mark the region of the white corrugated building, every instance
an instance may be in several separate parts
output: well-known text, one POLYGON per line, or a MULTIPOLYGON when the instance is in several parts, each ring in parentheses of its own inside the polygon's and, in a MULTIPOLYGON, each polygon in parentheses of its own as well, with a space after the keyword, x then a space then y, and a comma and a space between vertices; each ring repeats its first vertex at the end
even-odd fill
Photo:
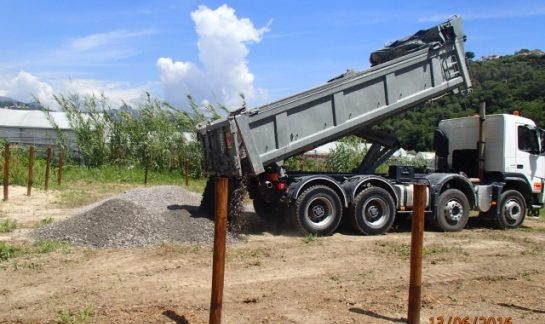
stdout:
MULTIPOLYGON (((37 110, 26 110, 0 109, 0 138, 10 143, 28 145, 32 144, 38 146, 46 146, 50 145, 55 146, 56 142, 57 133, 55 129, 48 119, 45 112, 37 110)), ((51 112, 49 113, 65 137, 67 146, 73 151, 77 151, 77 148, 74 131, 71 129, 69 121, 64 112, 51 112)))

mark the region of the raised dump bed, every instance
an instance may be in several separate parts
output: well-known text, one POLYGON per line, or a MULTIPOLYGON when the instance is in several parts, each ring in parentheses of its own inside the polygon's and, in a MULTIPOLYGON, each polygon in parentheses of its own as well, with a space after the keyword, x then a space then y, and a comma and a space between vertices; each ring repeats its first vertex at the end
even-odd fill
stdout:
POLYGON ((232 113, 224 119, 202 126, 199 130, 199 138, 203 146, 205 171, 211 175, 238 176, 245 174, 257 175, 264 172, 266 167, 274 164, 323 144, 354 133, 363 128, 367 128, 392 115, 398 114, 418 104, 443 95, 451 91, 468 90, 471 86, 463 45, 465 38, 460 17, 455 18, 401 40, 371 55, 372 61, 378 64, 363 72, 349 72, 319 87, 249 110, 240 110, 232 113))

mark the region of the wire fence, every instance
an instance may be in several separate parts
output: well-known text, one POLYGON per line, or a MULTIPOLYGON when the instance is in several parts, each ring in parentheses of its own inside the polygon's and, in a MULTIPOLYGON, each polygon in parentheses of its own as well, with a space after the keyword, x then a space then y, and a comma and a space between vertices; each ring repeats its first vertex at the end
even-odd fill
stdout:
MULTIPOLYGON (((51 147, 55 155, 59 154, 60 148, 55 131, 50 129, 15 128, 0 128, 0 141, 9 143, 13 146, 19 146, 21 147, 33 145, 36 149, 36 155, 39 157, 46 157, 48 147, 51 147)), ((63 131, 65 137, 64 144, 65 151, 75 158, 81 157, 81 153, 77 144, 74 133, 73 131, 63 131)))
MULTIPOLYGON (((9 189, 12 172, 12 147, 10 143, 5 143, 2 152, 3 157, 2 165, 3 201, 7 201, 9 197, 9 189)), ((30 196, 34 179, 35 154, 36 152, 34 145, 30 145, 28 148, 28 159, 25 164, 26 164, 28 169, 27 184, 27 195, 30 196)), ((51 178, 51 163, 54 158, 51 145, 46 150, 46 161, 45 174, 44 187, 47 192, 51 178)), ((57 183, 60 187, 62 183, 62 174, 64 158, 62 150, 60 150, 58 155, 57 166, 57 183)), ((16 168, 20 168, 20 165, 15 164, 16 168)), ((15 156, 19 158, 19 155, 15 156)))
POLYGON ((201 162, 200 150, 193 147, 184 146, 179 144, 188 143, 196 144, 194 139, 188 140, 184 138, 181 143, 173 143, 159 152, 150 152, 150 143, 145 142, 141 143, 130 139, 127 143, 114 145, 115 138, 111 137, 106 138, 103 144, 110 151, 100 150, 98 146, 93 146, 98 150, 84 153, 78 144, 75 133, 71 130, 62 130, 64 138, 58 139, 55 130, 17 127, 0 127, 0 144, 9 142, 12 146, 23 147, 34 146, 36 150, 36 158, 46 158, 48 146, 52 148, 52 155, 57 156, 62 149, 65 156, 72 163, 89 166, 89 156, 104 155, 104 162, 119 165, 128 164, 132 165, 140 163, 143 167, 147 167, 157 170, 166 170, 181 169, 188 172, 191 178, 201 178, 203 174, 201 162), (144 164, 141 157, 146 154, 151 154, 148 161, 144 164))
MULTIPOLYGON (((45 145, 29 145, 17 143, 13 144, 6 141, 0 149, 0 172, 4 195, 2 200, 7 201, 9 196, 9 187, 12 181, 18 184, 27 183, 27 196, 31 195, 32 188, 36 183, 38 177, 40 186, 43 183, 43 188, 47 191, 51 182, 56 180, 58 186, 62 186, 63 176, 63 170, 65 167, 65 157, 64 152, 59 146, 45 145), (35 163, 39 159, 39 163, 35 163)), ((192 173, 190 169, 191 161, 185 158, 180 164, 179 170, 184 180, 186 186, 189 186, 189 179, 192 173)), ((144 165, 144 172, 143 183, 148 184, 149 165, 144 165)))

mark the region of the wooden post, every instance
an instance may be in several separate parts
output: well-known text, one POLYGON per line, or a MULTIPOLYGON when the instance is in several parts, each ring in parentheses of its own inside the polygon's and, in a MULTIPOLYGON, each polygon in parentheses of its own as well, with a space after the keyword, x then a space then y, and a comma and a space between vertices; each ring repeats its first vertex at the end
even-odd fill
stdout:
POLYGON ((50 178, 50 169, 51 163, 52 151, 51 146, 48 146, 47 153, 46 171, 45 178, 45 190, 47 191, 50 178))
POLYGON ((30 145, 29 150, 29 157, 28 176, 27 195, 27 196, 31 196, 31 193, 33 181, 33 174, 34 158, 34 154, 35 154, 33 145, 30 145))
POLYGON ((184 162, 185 172, 185 186, 188 187, 189 183, 189 160, 185 160, 184 162))
POLYGON ((59 153, 59 164, 58 177, 57 182, 59 186, 60 186, 62 182, 63 164, 63 159, 64 157, 62 149, 61 149, 59 153))
POLYGON ((415 184, 414 187, 413 206, 412 221, 411 246, 410 267, 410 285, 409 290, 408 313, 408 324, 415 324, 420 323, 421 295, 422 275, 423 234, 424 230, 424 214, 426 199, 426 191, 427 185, 423 184, 415 184))
POLYGON ((227 224, 228 202, 228 178, 224 177, 217 177, 215 184, 215 225, 212 278, 212 288, 209 324, 217 324, 221 323, 223 291, 224 283, 225 253, 226 251, 226 236, 227 224))
POLYGON ((5 148, 4 155, 5 155, 3 179, 3 200, 7 202, 9 195, 9 185, 10 165, 10 145, 11 144, 7 143, 5 144, 5 148))

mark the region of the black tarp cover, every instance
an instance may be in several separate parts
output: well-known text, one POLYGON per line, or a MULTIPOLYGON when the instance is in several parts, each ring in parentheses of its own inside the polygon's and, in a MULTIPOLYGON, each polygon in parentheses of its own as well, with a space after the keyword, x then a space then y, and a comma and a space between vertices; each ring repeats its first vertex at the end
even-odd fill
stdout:
POLYGON ((371 67, 391 60, 421 49, 428 47, 432 47, 437 44, 445 42, 444 36, 440 29, 437 26, 432 28, 424 30, 421 30, 414 34, 387 44, 384 48, 371 53, 370 58, 371 67))

